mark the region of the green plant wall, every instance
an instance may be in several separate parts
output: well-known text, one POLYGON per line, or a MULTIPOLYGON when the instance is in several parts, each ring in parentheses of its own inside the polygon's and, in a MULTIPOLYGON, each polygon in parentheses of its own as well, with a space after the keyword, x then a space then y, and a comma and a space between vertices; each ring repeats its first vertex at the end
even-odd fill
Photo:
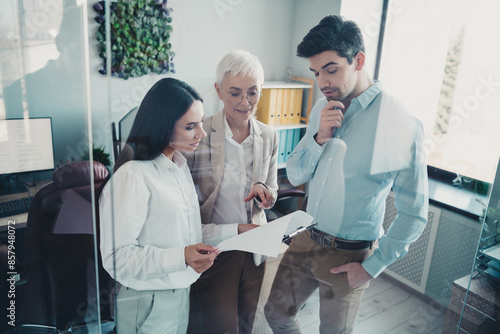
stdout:
MULTIPOLYGON (((141 76, 153 72, 158 74, 175 73, 173 61, 174 53, 171 49, 170 36, 172 29, 171 23, 172 19, 171 15, 172 9, 167 7, 167 0, 119 0, 110 4, 111 52, 111 75, 124 79, 141 76)), ((105 1, 99 1, 92 6, 97 14, 95 20, 99 25, 96 37, 99 44, 99 55, 103 60, 103 65, 99 73, 107 75, 106 63, 107 59, 106 42, 105 1)))

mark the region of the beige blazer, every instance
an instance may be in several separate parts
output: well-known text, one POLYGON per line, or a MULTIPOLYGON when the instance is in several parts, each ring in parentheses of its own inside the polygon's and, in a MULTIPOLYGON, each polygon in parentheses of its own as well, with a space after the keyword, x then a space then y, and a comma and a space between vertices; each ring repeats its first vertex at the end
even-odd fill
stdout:
MULTIPOLYGON (((204 119, 203 127, 207 134, 202 140, 194 153, 187 155, 189 165, 198 194, 201 212, 201 219, 203 224, 210 224, 215 202, 223 176, 225 144, 224 114, 222 110, 211 116, 204 119)), ((253 153, 253 170, 252 183, 261 182, 267 186, 276 201, 278 187, 277 177, 278 138, 276 130, 261 122, 251 118, 252 126, 254 130, 253 153)), ((252 223, 261 225, 267 222, 264 210, 260 209, 254 199, 251 211, 252 223)), ((256 263, 260 261, 254 256, 256 263)))

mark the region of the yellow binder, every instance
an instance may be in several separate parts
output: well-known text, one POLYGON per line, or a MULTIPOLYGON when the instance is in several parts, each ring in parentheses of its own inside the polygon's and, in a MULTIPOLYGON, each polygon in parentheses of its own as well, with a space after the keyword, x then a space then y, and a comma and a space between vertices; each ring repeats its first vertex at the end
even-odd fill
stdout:
POLYGON ((257 107, 256 118, 260 121, 271 126, 276 125, 275 119, 276 121, 275 113, 277 101, 277 89, 263 89, 262 94, 259 101, 257 107))
POLYGON ((284 89, 280 88, 278 89, 277 90, 276 104, 275 115, 275 125, 281 125, 282 123, 283 109, 283 103, 284 89))
POLYGON ((294 89, 294 94, 293 113, 294 115, 291 121, 292 124, 300 124, 301 120, 302 108, 303 93, 303 89, 294 89))
POLYGON ((288 120, 287 124, 293 124, 295 123, 296 113, 296 99, 297 89, 290 89, 289 104, 289 111, 288 120))
POLYGON ((284 89, 283 92, 283 108, 281 114, 281 124, 285 125, 290 123, 292 111, 291 108, 292 103, 291 102, 291 95, 292 89, 284 89))

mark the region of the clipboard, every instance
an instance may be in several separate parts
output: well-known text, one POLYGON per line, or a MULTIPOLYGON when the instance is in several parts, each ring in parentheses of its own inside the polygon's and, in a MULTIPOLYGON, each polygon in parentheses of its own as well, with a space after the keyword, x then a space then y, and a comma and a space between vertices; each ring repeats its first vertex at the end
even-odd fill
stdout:
POLYGON ((281 241, 286 243, 290 241, 294 237, 299 234, 307 230, 312 228, 317 225, 314 221, 311 216, 300 210, 295 212, 295 216, 289 221, 287 228, 283 237, 281 241))
POLYGON ((292 238, 301 233, 305 231, 314 227, 318 223, 314 223, 308 226, 301 226, 297 228, 297 230, 292 233, 283 236, 282 242, 286 243, 290 241, 291 241, 292 238))
POLYGON ((283 238, 290 238, 304 231, 308 228, 312 227, 313 217, 303 211, 299 210, 250 230, 220 242, 216 247, 223 251, 239 250, 276 258, 280 250, 283 238))

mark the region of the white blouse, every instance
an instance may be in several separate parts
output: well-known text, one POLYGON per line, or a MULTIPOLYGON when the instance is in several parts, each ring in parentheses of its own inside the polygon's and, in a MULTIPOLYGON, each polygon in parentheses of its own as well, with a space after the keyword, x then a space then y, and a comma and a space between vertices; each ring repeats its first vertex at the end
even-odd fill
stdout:
POLYGON ((224 171, 219 191, 217 195, 210 223, 217 224, 244 224, 251 223, 251 206, 254 201, 244 202, 251 189, 252 184, 253 164, 253 151, 254 131, 250 121, 250 135, 240 144, 233 139, 233 134, 225 117, 224 116, 225 130, 225 136, 224 171))
POLYGON ((185 159, 179 152, 175 151, 172 161, 163 154, 151 161, 130 161, 120 167, 103 189, 100 199, 100 245, 104 268, 108 271, 113 278, 123 285, 138 290, 157 290, 183 288, 189 287, 199 276, 192 268, 185 264, 184 247, 202 242, 202 230, 199 206, 192 178, 185 159))

